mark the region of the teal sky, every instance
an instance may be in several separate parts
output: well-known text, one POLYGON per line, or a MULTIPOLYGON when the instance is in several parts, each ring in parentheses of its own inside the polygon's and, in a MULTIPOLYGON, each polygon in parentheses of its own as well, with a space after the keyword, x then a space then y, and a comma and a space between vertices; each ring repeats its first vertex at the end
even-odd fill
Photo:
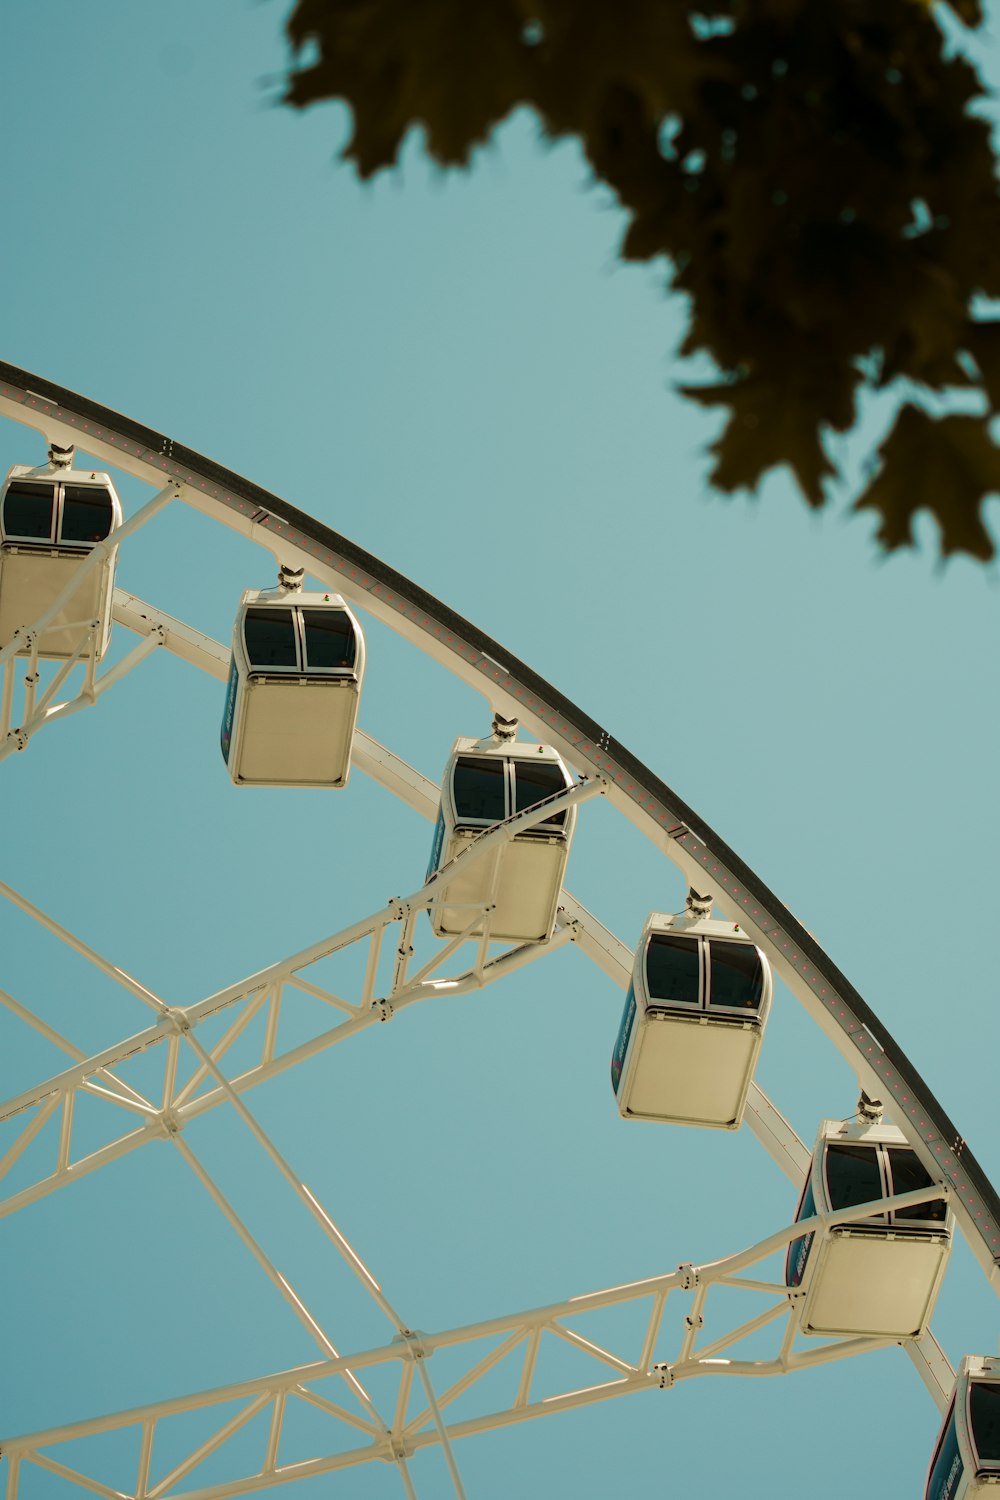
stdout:
MULTIPOLYGON (((1000 733, 996 567, 937 562, 934 526, 924 518, 915 551, 883 561, 846 491, 816 517, 780 475, 755 500, 712 495, 704 452, 715 422, 673 394, 684 307, 664 294, 664 268, 619 266, 620 216, 571 146, 544 148, 529 117, 513 118, 467 174, 441 175, 411 140, 398 170, 363 188, 335 159, 347 122, 334 106, 298 116, 274 106, 285 55, 282 4, 36 0, 6 14, 3 357, 151 425, 282 495, 386 560, 497 638, 621 739, 718 830, 820 940, 908 1052, 991 1175, 1000 1180, 995 1089, 1000 1007, 994 948, 1000 733)), ((441 1329, 735 1252, 792 1219, 796 1194, 751 1137, 620 1122, 606 1075, 622 997, 577 951, 565 951, 473 999, 429 1002, 247 1096, 251 1107, 352 1239, 413 1327, 441 1329)), ((222 688, 161 652, 91 711, 48 729, 0 770, 8 788, 0 876, 172 1003, 185 1005, 419 887, 431 827, 355 773, 346 794, 234 790, 217 753, 222 688)), ((0 1434, 14 1434, 309 1360, 313 1347, 175 1152, 155 1144, 2 1222, 0 1256, 7 1292, 0 1373, 0 1434)), ((455 1449, 469 1500, 564 1492, 588 1500, 620 1492, 769 1496, 918 1495, 938 1418, 908 1359, 895 1349, 779 1381, 702 1381, 469 1440, 455 1449)), ((344 1350, 385 1342, 387 1331, 234 1119, 221 1109, 190 1128, 190 1141, 344 1350)), ((176 506, 123 553, 118 583, 227 643, 241 589, 272 583, 269 556, 176 506)), ((437 781, 454 736, 487 731, 487 705, 372 621, 360 725, 437 781)), ((90 1052, 147 1024, 141 1008, 4 906, 0 911, 0 985, 90 1052)), ((582 810, 567 885, 630 945, 649 911, 681 904, 680 877, 602 803, 582 810)), ((821 1119, 854 1113, 853 1077, 780 988, 757 1078, 809 1143, 821 1119)), ((996 1352, 997 1304, 960 1243, 934 1321, 949 1356, 996 1352)), ((0 1096, 59 1070, 59 1054, 1 1011, 0 1096)), ((286 1491, 374 1500, 404 1494, 397 1474, 378 1465, 286 1491)), ((36 434, 2 425, 3 464, 44 460, 36 434)), ((420 1498, 449 1493, 439 1455, 413 1463, 420 1498)), ((78 1494, 41 1472, 21 1486, 26 1500, 78 1494)), ((866 413, 867 437, 886 425, 883 405, 866 413)), ((149 493, 123 478, 126 511, 149 493)), ((428 1370, 440 1388, 451 1368, 437 1356, 428 1370)), ((126 1477, 135 1455, 107 1450, 126 1477)))

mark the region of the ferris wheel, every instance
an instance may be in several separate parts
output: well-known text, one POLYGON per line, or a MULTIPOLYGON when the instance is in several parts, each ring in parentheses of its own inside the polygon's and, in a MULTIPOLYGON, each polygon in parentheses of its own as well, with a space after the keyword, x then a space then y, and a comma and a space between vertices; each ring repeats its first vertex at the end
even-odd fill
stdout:
MULTIPOLYGON (((360 781, 424 819, 427 863, 378 908, 343 909, 323 932, 186 1004, 177 1004, 17 888, 8 858, 0 894, 39 933, 129 998, 136 1024, 87 1052, 5 986, 0 1006, 63 1059, 0 1104, 0 1215, 30 1214, 66 1187, 85 1217, 90 1181, 128 1161, 174 1155, 311 1347, 309 1359, 79 1417, 2 1437, 8 1500, 78 1489, 136 1500, 218 1500, 373 1468, 386 1493, 475 1495, 464 1475, 464 1440, 698 1379, 789 1376, 901 1346, 932 1397, 927 1430, 928 1500, 968 1493, 1000 1472, 1000 1362, 972 1349, 956 1375, 930 1321, 959 1233, 994 1293, 1000 1288, 1000 1199, 972 1152, 887 1030, 809 932, 705 822, 610 733, 493 640, 392 569, 294 506, 158 433, 13 366, 0 365, 0 414, 34 429, 0 499, 0 759, 57 751, 61 722, 96 706, 97 720, 164 656, 218 700, 219 745, 204 747, 217 785, 240 802, 294 788, 351 799, 360 781), (493 1289, 490 1316, 428 1329, 392 1292, 375 1257, 361 1253, 347 1225, 351 1208, 307 1187, 299 1163, 255 1103, 272 1089, 349 1055, 407 1011, 414 1027, 446 1005, 551 969, 573 948, 617 999, 607 1040, 609 1112, 624 1139, 748 1132, 788 1181, 789 1214, 749 1243, 734 1235, 719 1255, 663 1269, 660 1245, 645 1277, 513 1308, 493 1289), (270 1253, 263 1227, 224 1184, 200 1133, 218 1118, 233 1122, 384 1329, 383 1339, 352 1347, 270 1253), (252 573, 232 607, 232 638, 222 639, 130 590, 129 556, 167 510, 194 511, 252 573), (455 723, 442 782, 431 779, 360 726, 377 663, 370 632, 392 633, 420 665, 478 700, 478 721, 455 723), (663 911, 655 889, 626 943, 572 894, 574 846, 601 804, 681 875, 676 910, 663 911), (857 1081, 852 1100, 831 1100, 805 1143, 755 1079, 779 980, 857 1081), (128 514, 107 467, 152 489, 128 514), (325 1424, 305 1445, 296 1423, 306 1412, 325 1424)), ((279 828, 265 878, 293 900, 298 827, 279 828)), ((210 829, 199 857, 225 862, 210 829)), ((399 1162, 371 1177, 379 1192, 399 1162)))

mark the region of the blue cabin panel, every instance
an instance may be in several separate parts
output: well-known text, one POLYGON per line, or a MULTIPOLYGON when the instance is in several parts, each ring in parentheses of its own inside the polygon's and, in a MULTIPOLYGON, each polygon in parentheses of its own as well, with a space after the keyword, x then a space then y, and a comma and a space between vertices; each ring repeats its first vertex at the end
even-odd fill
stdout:
POLYGON ((225 763, 229 763, 231 745, 238 684, 238 673, 235 660, 231 661, 220 739, 222 753, 225 763))
POLYGON ((425 884, 435 874, 440 865, 445 833, 445 826, 443 813, 439 811, 435 826, 430 857, 425 877, 425 884))
POLYGON ((619 1031, 611 1061, 611 1075, 614 1091, 618 1093, 623 1068, 636 1015, 636 1006, 634 986, 630 985, 624 1008, 619 1031))
POLYGON ((932 1464, 925 1494, 925 1500, 953 1500, 957 1494, 964 1470, 955 1423, 955 1407, 953 1399, 938 1449, 932 1464))
MULTIPOLYGON (((786 1257, 786 1285, 796 1287, 801 1284, 808 1259, 809 1252, 814 1238, 814 1232, 790 1242, 786 1257)), ((812 1217, 816 1211, 815 1200, 811 1182, 806 1185, 796 1216, 797 1221, 812 1217)))

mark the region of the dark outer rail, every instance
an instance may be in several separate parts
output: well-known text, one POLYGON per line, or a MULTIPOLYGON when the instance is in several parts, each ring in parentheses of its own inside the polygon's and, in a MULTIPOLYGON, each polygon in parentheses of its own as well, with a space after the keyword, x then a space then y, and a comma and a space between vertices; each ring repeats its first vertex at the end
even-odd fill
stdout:
POLYGON ((379 559, 284 500, 165 435, 45 379, 0 360, 0 396, 24 409, 27 424, 42 428, 47 417, 76 431, 86 452, 88 436, 195 489, 213 501, 286 538, 407 619, 520 702, 572 744, 575 757, 592 765, 699 865, 780 958, 789 965, 877 1077, 898 1118, 907 1117, 907 1134, 920 1139, 924 1154, 954 1191, 957 1213, 980 1261, 1000 1269, 1000 1197, 958 1130, 885 1026, 822 948, 734 851, 670 788, 605 729, 485 633, 379 559))

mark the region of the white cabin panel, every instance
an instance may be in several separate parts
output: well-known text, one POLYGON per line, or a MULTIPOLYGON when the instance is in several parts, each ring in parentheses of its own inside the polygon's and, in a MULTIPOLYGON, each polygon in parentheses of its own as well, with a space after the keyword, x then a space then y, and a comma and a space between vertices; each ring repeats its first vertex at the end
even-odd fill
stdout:
POLYGON ((622 1090, 621 1111, 633 1118, 736 1129, 739 1124, 760 1043, 759 1029, 702 1019, 688 1019, 652 1010, 640 1021, 622 1090))
MULTIPOLYGON (((25 630, 49 608, 86 559, 86 554, 46 552, 10 549, 0 554, 0 646, 8 644, 18 629, 25 630)), ((110 566, 105 563, 89 571, 67 603, 41 637, 38 654, 45 659, 65 659, 85 644, 87 629, 79 623, 99 618, 101 624, 97 632, 98 660, 103 655, 110 631, 110 566)))
MULTIPOLYGON (((455 936, 466 928, 474 915, 473 906, 495 903, 495 909, 490 920, 490 938, 498 941, 543 942, 551 935, 568 855, 567 842, 522 838, 501 845, 499 850, 476 860, 465 875, 460 866, 447 884, 447 904, 440 900, 431 913, 436 936, 455 936)), ((480 832, 459 830, 448 840, 444 861, 450 860, 473 842, 480 832)), ((481 935, 483 928, 480 921, 470 935, 481 935)))
POLYGON ((321 786, 342 787, 347 780, 358 695, 351 684, 300 682, 247 682, 239 719, 238 743, 234 751, 233 778, 245 784, 321 786))
POLYGON ((926 1331, 947 1262, 950 1245, 941 1238, 898 1237, 891 1239, 879 1234, 833 1232, 812 1248, 800 1326, 804 1333, 828 1336, 886 1336, 894 1338, 921 1338, 926 1331))

